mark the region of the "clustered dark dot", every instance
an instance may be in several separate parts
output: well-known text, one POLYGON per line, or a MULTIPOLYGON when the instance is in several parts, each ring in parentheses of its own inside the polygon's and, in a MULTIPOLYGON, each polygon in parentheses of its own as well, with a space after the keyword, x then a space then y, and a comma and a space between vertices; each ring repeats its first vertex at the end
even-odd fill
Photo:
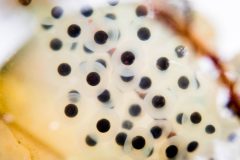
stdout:
POLYGON ((92 72, 88 74, 86 79, 88 84, 92 86, 95 86, 99 84, 100 82, 100 78, 99 74, 95 72, 92 72))
POLYGON ((190 83, 188 78, 185 76, 181 76, 178 80, 178 86, 182 89, 187 89, 189 85, 189 83, 190 83))
POLYGON ((120 2, 117 0, 109 0, 108 2, 110 6, 115 6, 120 2))
POLYGON ((116 143, 121 146, 123 146, 126 140, 127 136, 127 134, 123 132, 121 132, 117 134, 115 138, 116 143))
POLYGON ((158 139, 162 134, 162 128, 158 127, 160 126, 155 126, 153 127, 152 127, 150 131, 154 139, 158 139))
POLYGON ((181 45, 179 47, 178 45, 175 49, 175 51, 178 57, 180 58, 184 57, 185 53, 185 47, 181 45))
POLYGON ((164 71, 168 69, 169 67, 169 61, 166 57, 162 57, 158 59, 156 64, 158 69, 162 71, 164 71))
POLYGON ((104 16, 112 20, 115 20, 116 19, 116 15, 112 13, 108 13, 104 16))
POLYGON ((136 14, 138 17, 145 16, 146 16, 148 12, 146 6, 142 5, 139 5, 136 9, 136 14))
POLYGON ((176 117, 176 119, 177 123, 182 124, 183 124, 183 120, 184 114, 183 113, 179 113, 176 117))
POLYGON ((165 152, 167 157, 169 158, 173 158, 176 157, 176 156, 178 152, 178 148, 174 145, 169 145, 171 146, 168 146, 165 152))
POLYGON ((62 17, 63 13, 63 9, 61 7, 57 6, 53 8, 52 7, 51 13, 52 17, 56 19, 58 19, 62 17))
POLYGON ((104 90, 99 96, 98 94, 98 100, 103 103, 105 103, 109 101, 110 99, 110 92, 108 90, 104 90))
POLYGON ((201 122, 202 118, 200 114, 201 113, 195 112, 190 115, 190 119, 192 123, 197 124, 201 122))
POLYGON ((62 76, 66 76, 70 74, 71 72, 71 66, 70 65, 66 63, 63 63, 59 65, 58 68, 58 73, 62 76))
POLYGON ((121 56, 121 59, 122 63, 126 65, 130 65, 134 62, 135 58, 134 54, 132 52, 128 51, 124 52, 121 56))
POLYGON ((148 28, 144 27, 143 27, 139 29, 137 33, 138 38, 143 41, 145 41, 149 39, 151 35, 150 30, 148 28))
POLYGON ((134 78, 134 76, 120 76, 122 80, 122 81, 127 82, 129 82, 133 80, 134 78))
POLYGON ((131 130, 133 127, 133 123, 131 121, 127 120, 125 120, 124 122, 123 120, 122 127, 123 128, 129 130, 131 130))
POLYGON ((99 44, 100 45, 102 45, 106 43, 108 38, 108 34, 106 32, 102 31, 97 31, 94 36, 94 38, 95 42, 99 44))
POLYGON ((136 104, 134 104, 130 106, 129 110, 129 114, 134 117, 139 116, 141 112, 141 108, 140 105, 136 104))
POLYGON ((91 147, 96 145, 97 143, 98 142, 89 135, 87 135, 85 141, 87 145, 91 146, 91 147))
POLYGON ((109 121, 106 119, 102 119, 98 121, 96 126, 98 130, 98 131, 103 133, 108 132, 111 126, 109 121))
POLYGON ((146 89, 150 88, 152 83, 150 78, 148 77, 142 77, 139 84, 140 88, 145 89, 146 89))
POLYGON ((207 125, 205 129, 205 132, 209 134, 213 134, 215 131, 215 127, 214 126, 210 124, 211 125, 207 125))
POLYGON ((140 136, 137 136, 133 138, 132 141, 132 145, 135 149, 139 150, 143 148, 144 148, 146 142, 145 141, 144 137, 140 136))
POLYGON ((193 141, 189 143, 187 147, 187 151, 190 152, 191 152, 195 151, 198 147, 198 142, 197 141, 193 141))
POLYGON ((78 113, 78 109, 76 105, 72 104, 68 104, 65 108, 65 115, 71 118, 76 116, 78 113))
POLYGON ((54 38, 56 39, 52 39, 50 43, 50 46, 52 50, 57 51, 61 49, 62 47, 62 41, 60 39, 54 38))
POLYGON ((98 59, 96 62, 100 63, 102 65, 106 68, 107 67, 106 62, 102 59, 98 59))
POLYGON ((68 29, 68 35, 73 38, 75 38, 79 36, 81 32, 81 28, 76 24, 73 24, 69 26, 68 29))
POLYGON ((152 100, 152 105, 156 108, 161 108, 165 106, 166 101, 164 97, 160 95, 157 95, 153 97, 152 100))
POLYGON ((81 9, 81 14, 86 17, 90 17, 93 13, 93 10, 91 6, 86 6, 81 9))
POLYGON ((83 49, 85 52, 90 54, 94 52, 86 46, 84 45, 83 45, 83 49))

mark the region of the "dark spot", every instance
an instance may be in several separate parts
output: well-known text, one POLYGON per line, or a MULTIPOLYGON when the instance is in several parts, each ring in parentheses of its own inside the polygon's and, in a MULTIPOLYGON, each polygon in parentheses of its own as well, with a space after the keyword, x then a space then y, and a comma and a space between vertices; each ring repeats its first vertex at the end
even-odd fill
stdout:
POLYGON ((99 96, 98 94, 98 100, 104 103, 108 102, 110 98, 110 92, 108 90, 104 90, 99 96))
POLYGON ((141 89, 146 89, 150 88, 151 84, 152 83, 150 78, 148 77, 142 77, 140 81, 139 85, 141 89))
POLYGON ((52 17, 56 19, 58 19, 62 17, 63 13, 63 9, 61 7, 57 6, 53 8, 52 7, 51 13, 52 17))
POLYGON ((136 14, 138 17, 145 16, 149 13, 148 12, 146 6, 142 5, 139 5, 136 9, 136 14))
POLYGON ((210 124, 211 125, 207 125, 205 129, 205 132, 209 134, 213 134, 215 131, 215 127, 214 126, 210 124))
POLYGON ((72 43, 71 48, 71 50, 75 50, 77 46, 77 42, 73 42, 75 43, 72 43))
POLYGON ((19 0, 19 3, 25 6, 28 6, 31 2, 33 0, 19 0))
POLYGON ((117 0, 108 0, 108 4, 111 6, 115 6, 120 2, 117 0))
POLYGON ((74 90, 73 90, 69 92, 68 97, 69 95, 69 100, 73 103, 77 103, 78 102, 80 97, 80 93, 78 91, 74 90))
POLYGON ((184 57, 185 53, 185 47, 181 45, 177 47, 176 46, 175 51, 176 53, 179 58, 180 58, 184 57))
POLYGON ((133 126, 133 123, 131 121, 127 120, 125 120, 124 122, 123 120, 122 127, 123 128, 129 130, 131 130, 133 126))
POLYGON ((158 139, 162 134, 162 128, 158 127, 159 126, 155 126, 153 127, 152 127, 150 131, 154 139, 158 139))
POLYGON ((144 137, 140 136, 137 136, 133 138, 132 141, 132 145, 135 149, 139 150, 143 148, 144 148, 146 142, 145 141, 144 137))
POLYGON ((187 121, 183 119, 186 118, 183 113, 179 113, 176 117, 176 119, 177 123, 182 124, 185 122, 183 121, 187 121))
POLYGON ((94 86, 98 85, 100 82, 100 78, 99 74, 95 72, 92 72, 88 74, 86 79, 89 85, 94 86))
POLYGON ((123 146, 126 140, 127 136, 127 134, 123 132, 121 132, 117 134, 115 138, 116 143, 121 146, 123 146))
POLYGON ((189 81, 187 77, 183 76, 181 76, 178 80, 178 86, 182 89, 187 89, 189 85, 189 81))
POLYGON ((138 116, 141 112, 141 108, 138 104, 134 104, 130 106, 129 110, 129 114, 134 117, 138 116))
POLYGON ((156 64, 158 69, 162 71, 164 71, 168 69, 169 67, 169 61, 166 57, 162 57, 158 59, 156 64))
POLYGON ((152 148, 148 154, 147 157, 150 157, 154 152, 154 148, 152 148))
POLYGON ((90 17, 93 13, 93 10, 91 6, 86 6, 81 9, 81 14, 86 17, 90 17))
POLYGON ((99 60, 95 61, 99 63, 106 68, 107 67, 106 62, 102 59, 97 59, 99 60))
POLYGON ((197 89, 200 88, 200 83, 198 79, 196 78, 195 78, 197 86, 197 89))
POLYGON ((192 122, 192 123, 196 124, 200 123, 202 119, 200 113, 196 112, 195 112, 191 114, 190 119, 192 122))
POLYGON ((104 133, 108 131, 109 131, 110 127, 110 122, 106 119, 102 119, 98 121, 96 126, 99 132, 104 133))
POLYGON ((177 155, 178 151, 178 149, 175 145, 172 145, 168 146, 165 152, 167 157, 169 158, 173 158, 177 155))
POLYGON ((59 65, 58 68, 58 73, 62 76, 66 76, 70 74, 71 72, 71 66, 70 65, 66 63, 63 63, 59 65))
POLYGON ((108 38, 108 34, 106 32, 102 31, 97 31, 94 36, 94 38, 95 42, 101 45, 105 44, 108 38))
POLYGON ((65 108, 65 115, 71 118, 76 116, 78 113, 78 109, 76 105, 72 104, 68 104, 65 108))
POLYGON ((89 135, 88 134, 85 140, 86 144, 92 147, 93 145, 94 147, 97 143, 98 142, 89 135))
POLYGON ((140 40, 145 41, 149 39, 151 35, 150 30, 148 28, 144 27, 143 27, 139 29, 137 33, 138 37, 140 40))
POLYGON ((73 24, 69 26, 68 29, 68 35, 73 38, 75 38, 79 36, 81 32, 81 28, 77 25, 75 24, 73 24))
POLYGON ((134 76, 120 76, 123 81, 125 82, 129 82, 133 80, 134 76))
POLYGON ((194 141, 193 141, 189 143, 187 147, 187 151, 190 152, 191 152, 195 151, 198 147, 198 142, 194 141))
POLYGON ((60 39, 54 38, 56 39, 52 39, 50 43, 50 46, 52 50, 57 51, 61 49, 62 47, 62 41, 60 39))
POLYGON ((135 58, 134 54, 132 52, 128 51, 124 52, 121 56, 121 62, 126 65, 130 65, 134 62, 135 58))
POLYGON ((87 48, 84 44, 83 49, 86 53, 93 53, 93 51, 88 48, 87 48))
POLYGON ((112 20, 115 20, 116 18, 115 14, 109 13, 108 13, 104 16, 112 20))
POLYGON ((41 24, 42 28, 46 30, 48 30, 52 28, 54 26, 51 24, 41 24))
POLYGON ((166 102, 165 103, 165 98, 163 96, 157 95, 158 96, 154 96, 152 99, 152 105, 156 108, 160 108, 164 107, 166 102))

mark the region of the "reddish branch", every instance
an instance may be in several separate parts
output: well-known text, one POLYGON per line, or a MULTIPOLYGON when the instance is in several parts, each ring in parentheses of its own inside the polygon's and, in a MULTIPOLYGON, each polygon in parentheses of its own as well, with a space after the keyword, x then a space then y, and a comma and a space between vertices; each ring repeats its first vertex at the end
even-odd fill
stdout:
POLYGON ((191 25, 187 23, 179 22, 174 18, 174 16, 169 13, 161 11, 156 11, 155 14, 156 19, 166 24, 178 34, 189 40, 190 44, 194 47, 195 50, 203 56, 207 57, 212 61, 219 73, 219 78, 223 85, 229 89, 229 102, 227 106, 240 118, 240 99, 239 95, 235 92, 234 88, 235 86, 235 82, 229 79, 226 75, 226 69, 224 65, 221 61, 216 55, 217 55, 214 51, 210 49, 192 32, 191 31, 191 25))

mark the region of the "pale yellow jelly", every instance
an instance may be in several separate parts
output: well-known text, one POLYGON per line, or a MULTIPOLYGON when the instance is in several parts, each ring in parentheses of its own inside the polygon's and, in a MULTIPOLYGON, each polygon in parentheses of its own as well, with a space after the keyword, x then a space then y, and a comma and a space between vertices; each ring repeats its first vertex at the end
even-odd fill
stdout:
POLYGON ((191 50, 184 41, 163 24, 154 20, 153 13, 149 5, 141 3, 129 4, 116 3, 109 4, 105 2, 107 7, 93 8, 90 3, 86 8, 79 6, 79 10, 72 10, 59 4, 46 6, 39 14, 35 15, 38 27, 36 32, 30 41, 2 68, 0 86, 1 115, 10 115, 13 119, 12 124, 27 134, 63 159, 72 160, 133 160, 186 159, 191 159, 196 155, 209 149, 214 138, 219 136, 221 128, 219 124, 215 101, 215 87, 207 77, 202 78, 195 74, 195 61, 191 56, 191 50))

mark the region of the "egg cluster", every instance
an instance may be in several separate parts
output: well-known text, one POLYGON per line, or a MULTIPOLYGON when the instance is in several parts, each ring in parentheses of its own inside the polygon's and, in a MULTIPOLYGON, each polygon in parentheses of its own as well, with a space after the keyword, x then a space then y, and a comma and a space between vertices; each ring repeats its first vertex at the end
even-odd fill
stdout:
POLYGON ((208 88, 208 81, 197 76, 194 71, 194 60, 189 53, 190 49, 184 41, 165 26, 154 20, 151 8, 144 4, 122 4, 117 1, 106 2, 107 7, 94 8, 90 5, 81 6, 77 12, 68 10, 61 6, 53 6, 41 19, 39 25, 39 33, 34 36, 27 46, 10 61, 1 72, 1 88, 2 100, 5 105, 4 112, 10 113, 15 117, 16 123, 39 140, 61 153, 65 158, 86 159, 138 159, 191 159, 196 153, 207 149, 212 139, 220 132, 218 127, 217 114, 215 110, 215 99, 208 95, 215 95, 214 91, 208 88))

